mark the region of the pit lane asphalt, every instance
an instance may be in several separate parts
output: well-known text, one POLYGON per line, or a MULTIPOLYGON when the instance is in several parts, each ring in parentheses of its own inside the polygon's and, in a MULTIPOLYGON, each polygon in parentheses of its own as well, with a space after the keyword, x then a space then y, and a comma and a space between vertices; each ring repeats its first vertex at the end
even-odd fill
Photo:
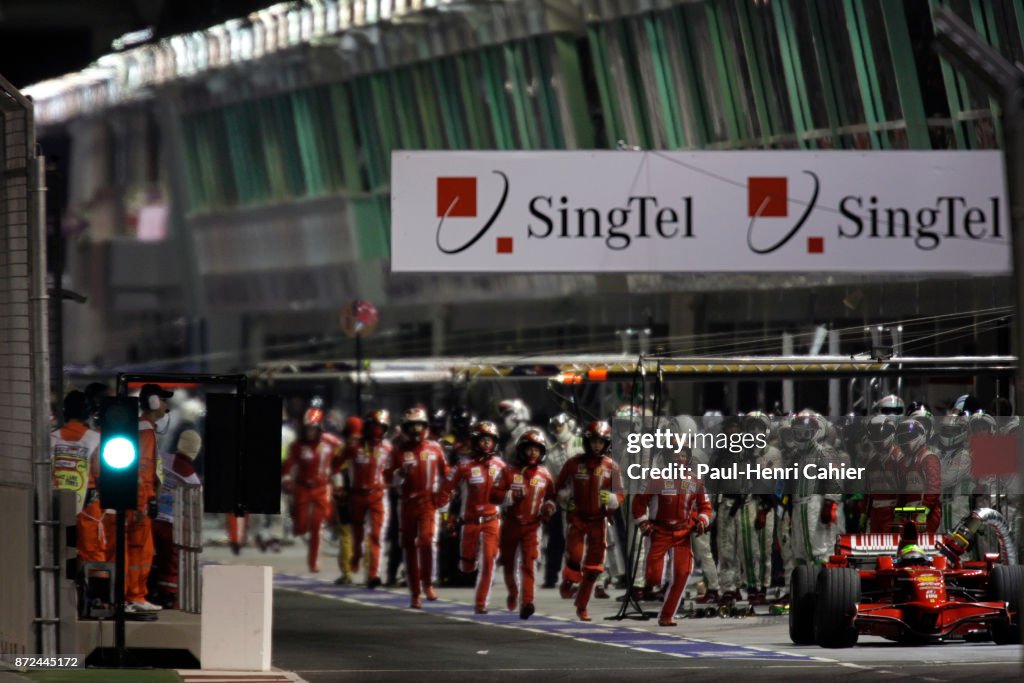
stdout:
POLYGON ((910 648, 876 638, 863 638, 856 648, 836 650, 796 646, 789 642, 786 617, 680 620, 678 629, 659 629, 654 621, 607 621, 603 618, 614 613, 619 603, 595 600, 590 608, 595 621, 586 625, 574 620, 570 601, 559 600, 556 591, 538 589, 538 615, 524 622, 503 611, 505 590, 499 579, 493 588, 490 615, 472 615, 472 589, 442 587, 438 603, 427 603, 424 612, 407 610, 408 592, 333 586, 334 558, 322 555, 323 574, 310 576, 305 570, 301 543, 276 555, 245 550, 238 558, 221 548, 206 547, 205 561, 271 565, 275 571, 273 664, 313 682, 379 680, 680 680, 724 680, 748 677, 758 680, 821 680, 827 678, 945 681, 1022 680, 1022 647, 977 643, 954 643, 910 648))

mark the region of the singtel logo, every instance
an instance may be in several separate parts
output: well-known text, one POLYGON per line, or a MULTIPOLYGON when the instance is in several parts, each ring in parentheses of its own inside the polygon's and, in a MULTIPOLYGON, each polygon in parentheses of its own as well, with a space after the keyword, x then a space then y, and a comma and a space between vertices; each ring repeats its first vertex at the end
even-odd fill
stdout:
MULTIPOLYGON (((915 247, 923 251, 930 251, 939 247, 944 239, 962 239, 977 240, 1002 238, 1000 200, 997 196, 990 197, 987 206, 972 206, 964 196, 954 195, 937 196, 932 206, 885 206, 873 195, 845 195, 829 213, 828 220, 837 215, 841 218, 836 227, 836 239, 912 239, 915 247)), ((818 204, 821 182, 814 172, 805 169, 804 174, 811 179, 810 196, 793 226, 774 243, 762 246, 755 245, 754 228, 760 220, 768 218, 786 218, 790 215, 789 177, 748 177, 748 218, 747 245, 755 254, 770 254, 789 243, 805 226, 818 204)), ((807 236, 807 254, 819 254, 825 252, 825 236, 807 236)))
MULTIPOLYGON (((679 206, 663 206, 655 196, 629 196, 623 205, 605 209, 583 205, 573 205, 568 196, 536 195, 527 202, 527 209, 536 222, 531 220, 526 225, 527 239, 602 239, 607 248, 616 251, 628 248, 635 239, 656 238, 666 239, 694 237, 693 200, 692 196, 681 196, 679 206)), ((436 189, 436 215, 439 219, 435 239, 438 250, 445 254, 457 254, 467 250, 481 240, 496 223, 508 199, 510 185, 508 176, 500 170, 493 170, 501 181, 500 197, 493 211, 482 225, 470 238, 455 246, 443 244, 441 232, 449 219, 478 218, 478 177, 438 177, 436 189)), ((496 253, 511 254, 514 249, 514 236, 501 236, 496 239, 496 253)))
MULTIPOLYGON (((801 185, 807 200, 793 200, 790 195, 791 178, 784 176, 754 176, 747 178, 747 246, 753 254, 770 255, 793 241, 804 229, 819 233, 806 236, 806 253, 823 254, 826 248, 825 224, 835 222, 835 240, 869 239, 910 239, 918 250, 930 251, 939 247, 944 239, 1002 240, 1000 198, 994 195, 981 205, 972 205, 964 195, 940 195, 928 206, 887 205, 873 195, 850 194, 842 197, 833 208, 819 203, 823 183, 814 171, 804 170, 801 185), (755 228, 773 228, 774 241, 755 240, 755 228), (779 219, 793 220, 792 225, 780 224, 779 219), (791 203, 800 208, 791 211, 791 203)), ((535 194, 526 203, 526 240, 600 240, 608 250, 621 251, 648 239, 666 240, 696 238, 695 203, 693 195, 682 195, 671 201, 651 195, 629 195, 621 205, 599 207, 578 202, 567 194, 535 194)), ((475 176, 438 176, 436 188, 436 249, 447 255, 461 254, 481 241, 498 223, 510 195, 509 175, 500 170, 492 170, 498 184, 490 194, 497 201, 478 229, 464 228, 461 242, 442 241, 442 230, 452 221, 479 219, 479 178, 475 176)), ((499 254, 513 254, 515 246, 515 234, 497 235, 494 250, 499 254)), ((721 236, 721 223, 732 222, 726 212, 719 212, 702 227, 721 236)))

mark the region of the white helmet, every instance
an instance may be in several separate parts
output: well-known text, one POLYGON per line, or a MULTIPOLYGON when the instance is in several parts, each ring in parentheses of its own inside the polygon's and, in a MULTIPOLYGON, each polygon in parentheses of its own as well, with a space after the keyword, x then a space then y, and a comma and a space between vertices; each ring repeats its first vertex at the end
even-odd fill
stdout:
POLYGON ((652 416, 651 411, 634 404, 627 403, 619 406, 615 411, 613 417, 614 421, 627 421, 633 431, 639 431, 645 429, 645 419, 652 416))
POLYGON ((968 428, 967 418, 962 415, 949 415, 942 418, 938 432, 937 437, 938 442, 945 452, 947 451, 962 447, 966 439, 968 428))
POLYGON ((872 415, 884 414, 889 415, 903 415, 905 410, 905 405, 902 399, 893 393, 882 398, 875 402, 872 408, 872 415))
POLYGON ((879 414, 871 417, 868 422, 867 428, 868 438, 875 450, 890 450, 895 442, 895 438, 896 422, 893 416, 883 414, 879 414))
POLYGON ((704 413, 702 421, 704 431, 710 433, 716 433, 719 431, 724 418, 722 412, 718 410, 709 410, 704 413))
POLYGON ((680 415, 668 418, 663 426, 675 434, 680 434, 695 433, 699 431, 697 424, 693 417, 686 415, 680 415))
POLYGON ((766 436, 770 435, 772 423, 770 418, 764 411, 756 410, 747 413, 744 417, 743 422, 743 430, 748 433, 753 434, 762 434, 766 436))
POLYGON ((934 415, 923 405, 910 412, 908 416, 914 418, 924 426, 929 440, 930 440, 934 432, 934 415))
POLYGON ((820 443, 824 437, 825 430, 822 419, 816 412, 809 410, 803 410, 793 418, 789 429, 790 439, 795 450, 802 452, 811 450, 815 444, 820 443))
POLYGON ((551 418, 548 423, 548 431, 556 442, 563 445, 567 444, 575 435, 576 431, 576 420, 566 413, 563 412, 551 418))
POLYGON ((1019 432, 1020 426, 1020 420, 1019 416, 1013 416, 1008 418, 1002 428, 1002 434, 1015 434, 1019 432))
POLYGON ((521 399, 516 398, 512 399, 502 400, 498 405, 498 412, 502 419, 505 429, 510 432, 516 428, 519 424, 529 422, 531 414, 529 409, 521 399))
POLYGON ((977 433, 988 434, 995 434, 999 432, 999 428, 996 420, 992 415, 980 410, 968 416, 968 430, 972 435, 977 433))
POLYGON ((914 418, 909 418, 900 422, 896 428, 896 441, 898 446, 905 456, 913 456, 922 448, 927 444, 927 431, 923 424, 914 418))

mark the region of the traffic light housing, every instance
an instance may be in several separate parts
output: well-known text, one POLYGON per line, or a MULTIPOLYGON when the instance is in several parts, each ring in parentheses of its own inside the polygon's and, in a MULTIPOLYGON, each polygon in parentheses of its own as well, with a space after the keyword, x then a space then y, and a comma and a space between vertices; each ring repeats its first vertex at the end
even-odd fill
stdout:
POLYGON ((138 507, 139 433, 139 401, 137 397, 108 397, 101 409, 100 425, 101 441, 99 453, 100 471, 98 486, 101 504, 105 509, 124 510, 134 510, 138 507))

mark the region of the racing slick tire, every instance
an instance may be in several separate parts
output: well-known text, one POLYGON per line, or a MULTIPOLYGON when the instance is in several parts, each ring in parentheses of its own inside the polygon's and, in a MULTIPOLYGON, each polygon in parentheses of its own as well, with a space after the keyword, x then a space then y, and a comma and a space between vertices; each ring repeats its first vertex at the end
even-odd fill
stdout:
POLYGON ((792 643, 800 645, 815 645, 814 623, 815 607, 815 593, 818 577, 821 570, 818 565, 803 565, 795 568, 791 576, 790 610, 789 615, 789 632, 792 643))
POLYGON ((825 568, 818 578, 816 603, 813 622, 815 641, 819 646, 827 648, 843 648, 855 646, 859 635, 853 620, 860 597, 861 589, 859 573, 855 569, 847 568, 825 568))
POLYGON ((992 623, 992 637, 996 644, 1013 644, 1021 642, 1021 603, 1020 599, 1022 590, 1024 590, 1024 565, 995 565, 992 569, 988 588, 989 598, 993 601, 1006 602, 1013 617, 1011 623, 996 622, 992 623))

